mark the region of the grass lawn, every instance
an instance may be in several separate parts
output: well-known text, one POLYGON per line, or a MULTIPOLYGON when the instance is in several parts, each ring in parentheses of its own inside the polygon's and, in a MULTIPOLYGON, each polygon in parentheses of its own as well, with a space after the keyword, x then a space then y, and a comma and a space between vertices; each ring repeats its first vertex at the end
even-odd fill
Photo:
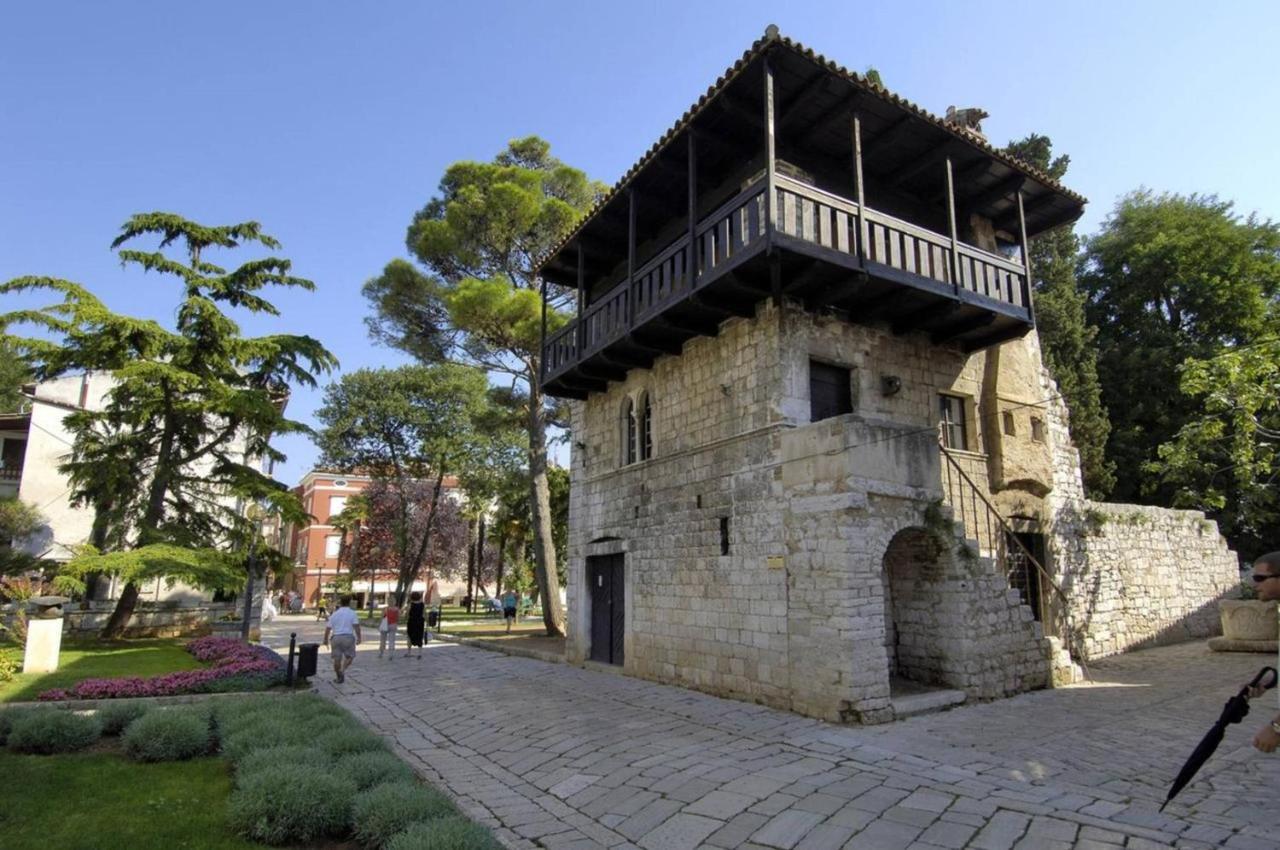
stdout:
POLYGON ((56 672, 44 674, 19 674, 11 681, 0 685, 0 703, 35 700, 40 692, 53 688, 67 688, 86 678, 133 676, 149 676, 201 667, 200 663, 184 649, 187 639, 156 639, 131 641, 64 643, 60 655, 59 668, 56 672))
POLYGON ((140 764, 114 754, 21 755, 0 751, 0 770, 8 790, 0 796, 0 820, 5 850, 46 850, 53 847, 74 850, 205 848, 212 850, 245 850, 264 847, 237 837, 226 825, 227 801, 232 786, 225 761, 215 757, 179 762, 140 764))
MULTIPOLYGON (((466 635, 472 637, 481 636, 506 635, 505 620, 495 619, 488 622, 472 622, 472 624, 451 624, 446 618, 444 633, 466 635)), ((519 622, 513 625, 511 634, 545 634, 545 627, 540 618, 535 621, 531 619, 519 622)))

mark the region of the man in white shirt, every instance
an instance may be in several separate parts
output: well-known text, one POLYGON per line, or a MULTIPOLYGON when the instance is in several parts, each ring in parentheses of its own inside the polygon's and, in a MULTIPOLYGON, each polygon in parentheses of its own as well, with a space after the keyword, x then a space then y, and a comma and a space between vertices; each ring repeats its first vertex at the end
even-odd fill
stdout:
POLYGON ((356 646, 361 640, 361 630, 357 613, 350 608, 351 596, 345 595, 340 598, 340 605, 328 619, 324 635, 324 644, 330 648, 335 672, 335 681, 340 684, 345 681, 344 673, 355 658, 356 646))

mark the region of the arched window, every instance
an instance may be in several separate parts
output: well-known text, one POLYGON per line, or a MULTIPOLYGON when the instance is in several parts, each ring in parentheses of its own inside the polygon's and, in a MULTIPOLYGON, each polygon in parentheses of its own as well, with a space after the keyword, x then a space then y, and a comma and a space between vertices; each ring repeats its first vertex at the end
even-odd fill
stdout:
POLYGON ((637 439, 637 427, 634 401, 629 398, 625 401, 622 422, 622 465, 628 465, 636 462, 637 439))
POLYGON ((646 392, 641 396, 639 427, 639 450, 640 460, 649 460, 652 456, 652 411, 650 395, 646 392))

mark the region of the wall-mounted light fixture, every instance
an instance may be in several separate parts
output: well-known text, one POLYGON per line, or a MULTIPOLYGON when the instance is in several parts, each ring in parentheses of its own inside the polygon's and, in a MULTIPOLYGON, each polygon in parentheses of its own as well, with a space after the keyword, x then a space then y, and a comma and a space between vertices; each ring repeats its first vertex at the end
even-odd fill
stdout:
POLYGON ((898 394, 901 390, 902 386, 902 381, 900 377, 895 375, 882 375, 880 379, 880 386, 882 395, 888 397, 898 394))

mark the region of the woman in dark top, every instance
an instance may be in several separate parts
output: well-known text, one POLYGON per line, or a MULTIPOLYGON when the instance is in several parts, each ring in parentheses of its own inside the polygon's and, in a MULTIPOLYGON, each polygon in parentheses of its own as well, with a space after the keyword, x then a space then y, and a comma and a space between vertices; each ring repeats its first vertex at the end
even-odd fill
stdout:
POLYGON ((410 595, 410 604, 408 609, 407 626, 407 636, 408 640, 405 657, 409 657, 414 646, 418 648, 418 657, 421 659, 425 626, 425 606, 422 600, 422 593, 414 591, 410 595))

